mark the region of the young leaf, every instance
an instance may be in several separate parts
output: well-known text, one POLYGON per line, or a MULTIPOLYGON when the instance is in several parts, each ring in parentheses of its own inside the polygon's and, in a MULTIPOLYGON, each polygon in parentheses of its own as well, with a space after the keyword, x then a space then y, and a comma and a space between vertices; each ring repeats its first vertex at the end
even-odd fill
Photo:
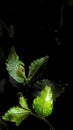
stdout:
POLYGON ((27 103, 23 95, 21 94, 20 93, 19 102, 20 106, 25 109, 28 110, 29 110, 28 104, 27 103))
MULTIPOLYGON (((41 71, 42 73, 45 67, 44 64, 45 66, 48 61, 48 58, 50 57, 46 56, 44 57, 43 57, 33 61, 29 67, 28 76, 30 79, 34 77, 33 76, 39 71, 39 69, 43 67, 43 70, 41 71)), ((40 75, 39 73, 38 76, 40 75)))
POLYGON ((17 55, 14 47, 12 47, 10 53, 8 57, 8 59, 6 59, 6 68, 10 76, 18 82, 21 83, 23 83, 25 78, 26 78, 25 73, 24 63, 20 60, 18 55, 17 55))
POLYGON ((14 122, 15 122, 16 126, 19 126, 21 122, 29 116, 30 112, 30 111, 24 109, 17 106, 15 107, 13 107, 8 110, 2 117, 2 119, 7 121, 14 122))
POLYGON ((42 117, 46 117, 50 115, 52 113, 53 107, 53 103, 52 92, 51 87, 46 85, 39 95, 35 98, 34 97, 33 104, 32 105, 34 110, 38 115, 42 117))

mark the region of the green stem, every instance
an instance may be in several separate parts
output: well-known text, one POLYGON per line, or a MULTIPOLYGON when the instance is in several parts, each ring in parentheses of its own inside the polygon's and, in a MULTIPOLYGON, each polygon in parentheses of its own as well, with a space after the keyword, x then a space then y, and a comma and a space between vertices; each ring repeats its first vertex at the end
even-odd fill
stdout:
POLYGON ((52 130, 56 130, 55 129, 53 126, 47 119, 37 115, 35 113, 31 112, 31 116, 32 115, 38 118, 43 120, 45 123, 49 125, 52 130))

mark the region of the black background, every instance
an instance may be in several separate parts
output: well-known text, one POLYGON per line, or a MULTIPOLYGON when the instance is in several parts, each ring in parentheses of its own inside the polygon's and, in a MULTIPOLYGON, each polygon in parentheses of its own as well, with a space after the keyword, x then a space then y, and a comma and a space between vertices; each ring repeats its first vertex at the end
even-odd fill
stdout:
MULTIPOLYGON (((73 6, 68 4, 67 1, 62 2, 61 0, 52 1, 40 0, 40 5, 36 2, 25 2, 24 4, 20 2, 16 7, 16 4, 12 2, 7 6, 6 6, 2 4, 2 7, 0 4, 0 20, 4 22, 7 27, 11 24, 13 24, 15 28, 15 38, 9 38, 8 32, 4 27, 3 30, 3 34, 0 38, 0 47, 2 48, 3 52, 3 57, 0 58, 0 62, 1 80, 7 76, 6 74, 5 67, 4 63, 7 56, 12 45, 14 45, 18 54, 25 63, 27 67, 31 61, 40 57, 44 56, 49 55, 49 59, 48 66, 46 74, 46 78, 55 82, 57 82, 61 81, 65 84, 69 84, 62 96, 57 99, 57 100, 54 104, 54 109, 52 115, 47 119, 55 126, 56 130, 59 130, 72 129, 72 114, 73 116, 72 109, 72 78, 73 70, 72 65, 73 67, 72 58, 73 60, 72 54, 73 50, 72 46, 73 42, 73 6), (61 15, 61 8, 63 5, 63 10, 61 15), (60 24, 61 19, 62 21, 62 27, 60 24), (61 17, 63 17, 63 21, 62 19, 61 17), (57 37, 58 41, 56 39, 57 37)), ((35 129, 36 128, 40 129, 44 128, 44 130, 49 129, 47 125, 40 120, 33 117, 29 117, 27 120, 23 121, 21 125, 20 124, 19 129, 35 129)), ((1 106, 1 112, 3 108, 5 111, 6 103, 10 104, 10 102, 8 98, 6 93, 9 93, 9 88, 0 94, 1 100, 0 98, 1 106)), ((10 125, 10 130, 13 129, 18 129, 13 125, 10 122, 9 127, 10 125)), ((13 92, 12 94, 10 93, 9 95, 13 103, 15 97, 13 97, 13 92)))

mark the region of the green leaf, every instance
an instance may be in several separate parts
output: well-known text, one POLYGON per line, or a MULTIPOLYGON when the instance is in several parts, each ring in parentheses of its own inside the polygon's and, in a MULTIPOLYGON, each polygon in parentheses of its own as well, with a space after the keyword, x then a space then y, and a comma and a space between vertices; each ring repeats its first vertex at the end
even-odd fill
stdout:
POLYGON ((7 121, 14 122, 15 122, 16 126, 19 126, 21 122, 29 116, 30 112, 30 111, 24 109, 17 106, 15 107, 13 107, 8 110, 2 117, 2 119, 7 121))
POLYGON ((18 82, 21 83, 23 83, 25 78, 26 78, 25 73, 24 63, 20 60, 18 55, 17 55, 14 47, 12 47, 9 55, 8 54, 8 58, 6 60, 6 68, 10 76, 18 82))
POLYGON ((40 58, 33 61, 29 67, 28 76, 30 79, 40 70, 40 68, 44 67, 43 68, 43 70, 38 74, 38 78, 40 74, 43 73, 43 72, 45 68, 46 63, 48 62, 48 58, 50 57, 46 56, 41 58, 40 58))
POLYGON ((20 106, 25 109, 28 110, 29 110, 28 104, 27 104, 26 100, 22 94, 20 94, 19 101, 20 106))
POLYGON ((51 87, 46 85, 44 88, 36 98, 34 98, 33 103, 32 105, 34 110, 38 115, 42 117, 46 117, 50 115, 52 113, 53 107, 53 100, 51 87))

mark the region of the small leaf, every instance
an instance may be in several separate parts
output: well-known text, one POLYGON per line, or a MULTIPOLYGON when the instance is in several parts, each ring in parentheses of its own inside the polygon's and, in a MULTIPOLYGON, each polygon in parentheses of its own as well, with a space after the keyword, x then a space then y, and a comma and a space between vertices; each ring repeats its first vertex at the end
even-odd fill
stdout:
POLYGON ((28 104, 27 103, 23 95, 21 94, 20 93, 19 102, 20 106, 25 109, 28 110, 29 110, 28 104))
POLYGON ((33 104, 33 108, 36 113, 40 116, 42 117, 46 117, 50 115, 52 112, 53 107, 53 103, 52 92, 51 87, 46 85, 44 88, 36 98, 34 98, 33 102, 32 106, 33 104))
POLYGON ((10 76, 18 82, 21 83, 23 83, 25 78, 26 78, 25 73, 24 63, 20 60, 18 55, 17 55, 14 47, 12 47, 9 55, 8 54, 8 59, 6 59, 6 68, 10 76))
POLYGON ((2 117, 2 119, 7 121, 14 122, 15 122, 16 126, 19 126, 21 122, 29 116, 30 112, 31 111, 28 111, 17 106, 15 107, 13 107, 8 110, 2 117))
MULTIPOLYGON (((30 79, 37 73, 42 66, 43 66, 43 68, 42 73, 45 67, 44 68, 44 64, 45 66, 48 61, 48 58, 50 57, 46 56, 44 57, 43 57, 33 61, 29 67, 28 77, 30 77, 30 79)), ((38 77, 40 75, 39 73, 38 77)))

